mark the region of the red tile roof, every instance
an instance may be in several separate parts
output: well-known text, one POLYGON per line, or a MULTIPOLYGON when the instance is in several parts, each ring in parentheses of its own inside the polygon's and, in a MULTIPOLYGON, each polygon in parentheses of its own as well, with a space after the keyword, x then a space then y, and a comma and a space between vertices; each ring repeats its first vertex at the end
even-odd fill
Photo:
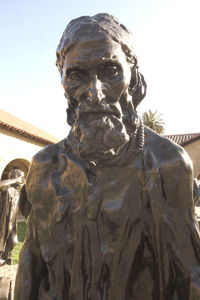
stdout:
POLYGON ((22 119, 15 117, 15 116, 0 109, 0 127, 19 134, 35 141, 37 141, 45 145, 52 144, 58 142, 57 138, 47 133, 27 122, 22 120, 22 119))
POLYGON ((172 140, 176 143, 182 146, 183 146, 192 142, 199 138, 200 138, 200 133, 190 133, 186 134, 182 134, 170 135, 166 135, 164 136, 172 140))

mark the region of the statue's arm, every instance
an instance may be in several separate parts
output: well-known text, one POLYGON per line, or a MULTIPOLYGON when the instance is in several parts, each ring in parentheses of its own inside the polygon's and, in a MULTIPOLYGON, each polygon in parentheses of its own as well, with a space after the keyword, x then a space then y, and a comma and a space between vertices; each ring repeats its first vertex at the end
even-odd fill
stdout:
MULTIPOLYGON (((51 245, 55 243, 55 238, 49 235, 50 230, 55 222, 56 217, 63 217, 64 211, 67 212, 68 204, 60 210, 58 208, 58 214, 55 213, 55 208, 52 201, 58 197, 60 202, 62 192, 65 193, 65 188, 60 188, 60 177, 67 168, 67 164, 66 159, 58 157, 59 153, 61 147, 56 145, 50 145, 35 155, 30 167, 26 182, 26 186, 24 186, 21 195, 19 205, 23 215, 27 217, 27 229, 25 242, 20 254, 19 264, 15 288, 15 296, 14 300, 25 300, 52 299, 49 295, 50 291, 49 292, 48 272, 47 268, 49 259, 49 250, 51 253, 51 245)), ((68 198, 68 189, 66 195, 68 198)), ((57 239, 60 240, 59 234, 57 239)))
POLYGON ((15 287, 15 293, 14 300, 39 300, 39 291, 42 279, 43 279, 46 272, 46 267, 41 255, 39 244, 37 236, 37 227, 31 215, 30 214, 29 220, 27 224, 27 228, 26 237, 24 244, 20 253, 18 270, 17 273, 15 287))
POLYGON ((172 211, 174 211, 174 220, 180 223, 180 219, 184 220, 184 219, 190 222, 195 222, 194 215, 194 207, 193 188, 194 184, 193 177, 193 168, 192 163, 188 155, 184 149, 178 148, 176 151, 173 159, 162 166, 161 171, 161 177, 163 180, 163 188, 166 195, 167 207, 172 211))
POLYGON ((176 222, 182 222, 176 216, 183 220, 189 220, 193 222, 194 217, 193 180, 193 168, 191 160, 184 149, 166 138, 159 137, 155 134, 151 134, 147 149, 144 154, 144 162, 147 173, 148 191, 155 191, 156 186, 159 197, 164 199, 162 209, 166 210, 166 214, 176 222))
POLYGON ((13 178, 15 179, 8 179, 0 181, 0 189, 4 189, 14 184, 19 183, 19 182, 18 178, 13 178))
POLYGON ((195 215, 195 207, 193 189, 194 184, 193 181, 193 168, 191 160, 185 150, 181 148, 174 149, 174 156, 171 161, 163 165, 160 171, 163 190, 165 197, 165 201, 164 205, 167 218, 171 228, 174 227, 174 234, 176 241, 176 255, 182 265, 187 270, 193 273, 196 268, 199 268, 200 260, 200 240, 199 227, 195 215))
POLYGON ((174 257, 174 265, 180 274, 183 273, 190 283, 190 293, 193 300, 192 294, 200 294, 200 237, 199 226, 195 214, 195 201, 193 189, 194 188, 193 173, 193 168, 190 159, 184 149, 182 149, 176 163, 172 168, 171 173, 171 180, 166 179, 165 187, 169 221, 172 225, 174 229, 175 242, 174 257))
POLYGON ((200 288, 194 288, 193 286, 197 278, 198 286, 200 281, 199 277, 200 271, 200 238, 198 226, 194 212, 193 183, 193 170, 191 161, 184 149, 164 138, 158 137, 154 143, 151 143, 144 154, 144 158, 146 189, 149 195, 150 202, 154 225, 155 237, 155 241, 154 245, 156 250, 159 267, 159 284, 161 290, 170 284, 174 284, 174 293, 184 295, 188 300, 191 289, 199 292, 200 288), (178 281, 173 278, 173 274, 177 274, 178 281), (183 283, 179 287, 179 281, 183 283))
MULTIPOLYGON (((32 208, 35 204, 29 198, 30 195, 27 193, 27 189, 29 190, 26 183, 23 187, 21 191, 19 203, 20 210, 23 216, 27 217, 26 230, 26 235, 25 239, 24 244, 20 253, 19 260, 19 264, 16 278, 15 289, 15 293, 14 300, 39 300, 39 291, 42 279, 44 278, 44 274, 46 269, 45 263, 42 257, 40 249, 40 245, 38 239, 38 226, 37 215, 32 208)), ((32 168, 27 179, 28 181, 33 175, 33 168, 32 168)))

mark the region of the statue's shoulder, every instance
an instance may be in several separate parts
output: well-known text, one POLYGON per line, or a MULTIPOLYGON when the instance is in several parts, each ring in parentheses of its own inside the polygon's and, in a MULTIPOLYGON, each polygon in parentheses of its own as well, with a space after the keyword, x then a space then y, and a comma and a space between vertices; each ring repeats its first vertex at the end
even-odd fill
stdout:
POLYGON ((166 137, 158 134, 149 128, 145 126, 145 152, 150 152, 155 157, 158 162, 160 166, 164 166, 168 165, 168 167, 175 168, 180 167, 184 169, 185 168, 189 169, 190 171, 192 168, 192 163, 190 158, 185 149, 166 137))
POLYGON ((20 196, 19 203, 20 210, 25 217, 27 218, 31 211, 32 204, 44 198, 37 196, 43 193, 44 187, 48 185, 49 178, 51 178, 53 172, 59 173, 60 169, 62 171, 66 168, 67 164, 67 156, 64 150, 65 140, 63 140, 57 143, 49 145, 42 149, 33 156, 32 161, 30 165, 28 175, 26 180, 26 184, 22 188, 20 196))
POLYGON ((25 184, 29 187, 35 186, 39 182, 41 183, 50 179, 48 178, 56 178, 60 176, 65 173, 75 174, 75 176, 79 176, 81 173, 85 174, 85 166, 83 162, 71 151, 67 142, 67 138, 55 144, 50 145, 44 148, 34 155, 29 169, 28 176, 25 184))
POLYGON ((49 145, 42 149, 33 156, 31 164, 29 170, 29 178, 33 176, 38 176, 40 177, 41 175, 46 176, 44 173, 47 174, 58 168, 64 163, 66 166, 67 160, 67 151, 65 145, 65 139, 58 142, 59 143, 49 145))
POLYGON ((38 152, 34 155, 32 160, 33 162, 37 162, 43 164, 45 164, 51 162, 56 159, 58 159, 59 155, 63 152, 64 152, 65 139, 64 139, 55 144, 51 144, 45 147, 38 152))

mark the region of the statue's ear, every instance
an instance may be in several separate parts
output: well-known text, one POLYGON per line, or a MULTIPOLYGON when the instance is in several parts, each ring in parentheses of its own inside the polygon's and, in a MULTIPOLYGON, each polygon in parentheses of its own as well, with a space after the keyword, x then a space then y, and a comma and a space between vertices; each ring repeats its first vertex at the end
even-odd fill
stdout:
POLYGON ((145 97, 146 93, 147 86, 143 75, 138 71, 138 67, 137 66, 133 66, 131 72, 132 74, 130 83, 129 88, 129 93, 132 97, 132 101, 134 106, 135 111, 138 105, 142 100, 145 97))

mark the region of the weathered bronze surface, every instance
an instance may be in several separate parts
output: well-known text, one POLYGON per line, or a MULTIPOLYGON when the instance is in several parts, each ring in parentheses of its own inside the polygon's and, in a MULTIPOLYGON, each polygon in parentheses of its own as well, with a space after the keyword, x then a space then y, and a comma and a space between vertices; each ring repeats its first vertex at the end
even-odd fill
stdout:
POLYGON ((17 224, 16 224, 18 209, 18 203, 20 194, 20 190, 25 180, 24 178, 24 174, 21 170, 17 169, 13 169, 9 174, 9 178, 5 180, 0 181, 0 265, 6 263, 11 264, 11 252, 17 242, 17 232, 16 228, 17 224))
POLYGON ((22 194, 21 208, 28 217, 28 228, 25 243, 21 253, 15 292, 15 300, 168 300, 188 300, 198 293, 198 280, 200 269, 200 243, 198 225, 194 216, 193 183, 193 173, 190 160, 183 149, 171 141, 157 134, 143 125, 136 111, 136 107, 146 94, 146 84, 143 77, 139 72, 130 32, 114 18, 106 14, 99 14, 93 17, 82 17, 70 22, 63 35, 57 50, 57 62, 68 103, 68 122, 71 126, 71 130, 67 138, 55 145, 50 145, 34 156, 25 187, 22 194))

